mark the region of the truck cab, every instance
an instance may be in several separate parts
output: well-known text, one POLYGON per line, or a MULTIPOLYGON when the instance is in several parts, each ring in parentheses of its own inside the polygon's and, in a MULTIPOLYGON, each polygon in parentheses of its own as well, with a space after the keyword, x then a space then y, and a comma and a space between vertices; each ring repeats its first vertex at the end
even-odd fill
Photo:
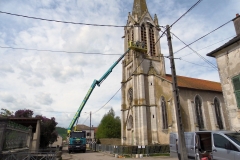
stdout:
MULTIPOLYGON (((236 132, 228 131, 198 131, 196 132, 185 132, 184 134, 186 143, 186 147, 188 156, 188 159, 207 160, 239 160, 240 158, 240 133, 236 132)), ((178 153, 181 154, 176 146, 181 146, 176 144, 177 138, 178 138, 177 133, 171 133, 170 136, 170 156, 175 157, 178 153)))
POLYGON ((69 137, 68 151, 69 153, 74 152, 76 152, 81 151, 85 153, 86 151, 86 131, 71 131, 69 137))

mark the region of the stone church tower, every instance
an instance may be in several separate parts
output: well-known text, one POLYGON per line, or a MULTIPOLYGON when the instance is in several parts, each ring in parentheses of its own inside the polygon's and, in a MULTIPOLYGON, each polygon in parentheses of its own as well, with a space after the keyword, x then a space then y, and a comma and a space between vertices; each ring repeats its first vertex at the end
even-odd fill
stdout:
POLYGON ((125 27, 125 52, 128 48, 128 41, 140 41, 146 44, 148 49, 147 53, 143 53, 131 50, 125 57, 122 66, 122 130, 123 144, 132 145, 147 145, 149 141, 150 136, 153 142, 158 142, 157 137, 157 120, 155 117, 157 116, 156 107, 155 91, 154 84, 155 82, 153 74, 157 74, 160 75, 165 74, 164 61, 160 48, 160 43, 156 41, 159 39, 159 35, 160 27, 159 29, 158 19, 156 15, 152 18, 148 10, 145 0, 134 0, 134 2, 132 14, 129 13, 127 24, 127 26, 133 26, 131 27, 125 27))
MULTIPOLYGON (((129 42, 135 42, 140 41, 147 45, 147 52, 144 53, 136 50, 131 50, 124 58, 122 62, 122 94, 121 117, 121 137, 123 145, 136 145, 165 144, 169 144, 169 136, 170 132, 177 132, 176 116, 172 86, 172 76, 165 73, 165 65, 164 58, 161 52, 159 37, 160 28, 159 27, 157 15, 152 18, 147 7, 146 0, 134 0, 132 13, 129 13, 128 17, 127 24, 124 30, 125 35, 124 50, 127 51, 129 47, 129 42)), ((185 131, 216 130, 228 130, 229 128, 228 116, 223 97, 220 83, 182 76, 177 76, 180 102, 183 124, 185 131)))

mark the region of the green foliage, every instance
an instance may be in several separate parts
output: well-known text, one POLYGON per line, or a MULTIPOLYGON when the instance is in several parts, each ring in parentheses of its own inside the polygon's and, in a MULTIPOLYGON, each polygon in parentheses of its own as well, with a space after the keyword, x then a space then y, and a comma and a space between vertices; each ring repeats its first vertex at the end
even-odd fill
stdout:
POLYGON ((66 140, 67 136, 67 129, 65 128, 60 127, 56 127, 56 132, 64 139, 62 140, 66 140))
POLYGON ((7 109, 2 108, 2 110, 1 108, 2 112, 0 112, 0 115, 4 117, 9 117, 13 116, 13 112, 12 112, 7 109))
POLYGON ((119 117, 117 115, 115 118, 115 113, 113 109, 111 108, 108 113, 104 115, 98 127, 98 129, 96 135, 97 138, 120 138, 121 136, 121 122, 119 117))

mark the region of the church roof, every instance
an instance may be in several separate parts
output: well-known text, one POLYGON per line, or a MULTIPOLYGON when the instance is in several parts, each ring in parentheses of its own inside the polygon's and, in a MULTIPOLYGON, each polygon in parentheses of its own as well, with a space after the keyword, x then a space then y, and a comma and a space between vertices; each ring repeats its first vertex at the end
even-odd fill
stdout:
MULTIPOLYGON (((218 92, 222 92, 221 83, 217 82, 210 81, 201 79, 194 78, 181 76, 177 76, 177 79, 178 87, 193 89, 202 90, 213 91, 218 92)), ((166 74, 167 75, 163 78, 165 78, 170 81, 172 82, 172 75, 166 74)))
POLYGON ((146 0, 134 0, 133 8, 132 13, 133 16, 136 15, 139 17, 141 17, 142 16, 144 12, 148 10, 147 7, 146 0))

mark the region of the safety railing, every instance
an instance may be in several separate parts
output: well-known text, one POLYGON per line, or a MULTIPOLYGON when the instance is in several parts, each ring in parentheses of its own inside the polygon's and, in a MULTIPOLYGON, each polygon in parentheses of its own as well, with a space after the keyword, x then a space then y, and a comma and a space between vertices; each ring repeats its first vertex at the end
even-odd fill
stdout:
POLYGON ((142 154, 148 156, 150 156, 156 154, 169 154, 170 152, 170 150, 169 145, 156 145, 138 146, 120 146, 110 145, 94 144, 90 144, 90 149, 94 151, 103 152, 105 152, 111 154, 125 155, 142 154))
POLYGON ((57 158, 57 152, 20 152, 16 153, 8 152, 6 153, 1 153, 0 156, 0 160, 56 160, 57 158))

